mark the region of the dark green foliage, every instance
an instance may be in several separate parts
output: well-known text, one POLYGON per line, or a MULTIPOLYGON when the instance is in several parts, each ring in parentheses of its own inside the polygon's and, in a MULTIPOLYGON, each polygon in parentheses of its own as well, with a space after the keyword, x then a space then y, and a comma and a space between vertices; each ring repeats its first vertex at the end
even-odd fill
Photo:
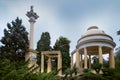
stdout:
POLYGON ((100 71, 102 67, 102 64, 100 64, 98 58, 97 57, 93 57, 93 61, 92 68, 96 71, 97 75, 100 71))
POLYGON ((61 37, 57 40, 56 41, 54 46, 54 50, 60 50, 62 54, 62 67, 63 71, 70 67, 70 58, 69 54, 70 44, 70 40, 68 40, 68 39, 64 37, 61 37))
POLYGON ((103 68, 109 68, 109 61, 108 61, 104 59, 103 60, 103 68))
POLYGON ((86 73, 84 73, 84 77, 83 80, 92 80, 92 79, 94 76, 92 73, 88 72, 86 73))
POLYGON ((55 76, 58 72, 57 71, 53 71, 49 73, 41 73, 33 74, 33 71, 30 71, 32 68, 34 71, 33 67, 35 66, 33 66, 29 68, 27 66, 28 62, 21 61, 15 62, 13 62, 7 59, 4 59, 0 60, 0 80, 58 80, 56 76, 55 76))
MULTIPOLYGON (((116 50, 116 54, 115 58, 117 65, 115 66, 120 66, 120 48, 119 46, 116 50)), ((120 29, 118 32, 117 30, 117 35, 120 35, 120 29)))
POLYGON ((102 69, 103 73, 103 78, 104 76, 106 80, 120 80, 120 73, 116 71, 118 69, 112 69, 108 68, 106 69, 102 69))
POLYGON ((116 64, 115 63, 116 67, 119 67, 120 65, 120 47, 119 47, 116 52, 116 54, 115 58, 116 64))
MULTIPOLYGON (((37 49, 36 49, 39 52, 37 56, 37 64, 40 65, 41 62, 40 61, 41 61, 41 51, 48 51, 48 50, 51 50, 51 47, 50 44, 51 44, 51 41, 50 40, 51 38, 50 38, 50 35, 49 32, 43 32, 39 41, 37 42, 37 49)), ((46 60, 45 60, 46 61, 46 60)), ((46 63, 46 62, 45 63, 46 63)))
POLYGON ((84 74, 83 76, 83 80, 120 80, 120 65, 119 67, 117 62, 116 65, 117 67, 115 69, 105 68, 100 70, 104 73, 100 74, 95 74, 90 71, 87 70, 84 74))
POLYGON ((85 72, 83 79, 84 80, 108 80, 104 78, 106 77, 104 77, 100 74, 94 74, 90 72, 86 73, 85 72))
POLYGON ((92 68, 97 72, 95 73, 99 73, 102 67, 102 64, 96 63, 92 65, 92 68))
POLYGON ((83 72, 86 73, 90 72, 90 70, 88 69, 84 69, 83 72))
POLYGON ((57 71, 53 71, 49 73, 39 73, 38 76, 38 80, 58 80, 58 78, 54 75, 57 75, 57 71))
POLYGON ((120 35, 120 29, 118 32, 117 30, 117 35, 120 35))
POLYGON ((3 59, 1 60, 0 61, 0 80, 24 80, 24 78, 27 73, 27 67, 26 62, 21 61, 19 62, 11 62, 11 61, 7 59, 3 59))
POLYGON ((73 78, 73 74, 77 75, 78 71, 78 70, 74 65, 72 69, 70 68, 69 68, 64 71, 64 75, 65 73, 64 79, 69 80, 76 79, 75 75, 73 78))
POLYGON ((1 42, 3 44, 1 48, 1 54, 0 52, 1 58, 6 57, 6 58, 11 60, 14 61, 20 60, 24 60, 24 56, 26 55, 24 55, 28 48, 28 42, 29 44, 28 37, 28 33, 25 28, 22 24, 22 19, 21 21, 18 17, 16 20, 11 22, 11 25, 9 22, 7 25, 7 29, 4 29, 4 37, 2 37, 1 42))
POLYGON ((102 69, 102 71, 105 77, 106 76, 113 76, 111 75, 115 74, 115 69, 105 68, 107 69, 102 69))
POLYGON ((40 39, 37 43, 37 49, 35 50, 40 51, 46 51, 51 49, 50 44, 51 43, 50 38, 51 40, 49 32, 43 32, 40 39))
POLYGON ((84 79, 82 80, 107 80, 100 74, 94 74, 90 72, 84 74, 84 79))

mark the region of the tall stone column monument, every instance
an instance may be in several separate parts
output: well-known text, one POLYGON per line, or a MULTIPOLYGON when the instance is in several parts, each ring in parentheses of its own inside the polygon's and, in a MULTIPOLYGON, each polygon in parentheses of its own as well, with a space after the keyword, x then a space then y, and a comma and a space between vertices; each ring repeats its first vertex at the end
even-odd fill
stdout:
POLYGON ((33 49, 34 35, 34 24, 36 21, 36 20, 39 16, 34 12, 33 7, 34 6, 31 6, 30 11, 28 11, 26 15, 29 19, 30 25, 30 37, 29 46, 29 50, 27 54, 26 52, 25 59, 26 61, 29 60, 29 64, 28 67, 31 67, 32 65, 36 65, 37 58, 36 60, 37 56, 38 51, 37 53, 37 51, 33 49))

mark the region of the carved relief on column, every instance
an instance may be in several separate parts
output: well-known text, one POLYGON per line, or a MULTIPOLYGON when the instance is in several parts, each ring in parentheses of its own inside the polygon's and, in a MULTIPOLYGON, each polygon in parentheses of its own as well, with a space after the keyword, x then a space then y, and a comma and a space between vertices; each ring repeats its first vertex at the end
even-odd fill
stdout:
POLYGON ((88 68, 87 65, 87 50, 88 49, 84 48, 84 68, 87 69, 88 68))
POLYGON ((109 57, 110 61, 109 59, 110 63, 110 68, 115 68, 115 63, 113 50, 110 50, 109 57))
POLYGON ((99 46, 99 63, 103 64, 103 59, 102 52, 102 48, 103 47, 99 46))

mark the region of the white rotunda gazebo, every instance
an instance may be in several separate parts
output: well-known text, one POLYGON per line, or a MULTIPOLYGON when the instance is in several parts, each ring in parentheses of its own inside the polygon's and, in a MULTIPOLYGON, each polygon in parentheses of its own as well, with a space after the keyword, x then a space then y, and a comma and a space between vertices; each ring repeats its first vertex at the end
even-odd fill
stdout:
POLYGON ((101 63, 102 65, 103 61, 103 54, 109 54, 109 67, 111 68, 115 68, 114 55, 113 51, 115 46, 116 46, 115 42, 113 42, 113 38, 105 33, 105 32, 101 30, 96 26, 93 26, 88 28, 86 33, 82 35, 80 39, 77 42, 76 48, 71 54, 71 69, 73 66, 73 54, 77 55, 76 56, 76 63, 75 61, 76 66, 79 70, 81 68, 88 69, 86 68, 91 68, 91 55, 98 55, 99 57, 99 63, 101 63), (82 56, 84 56, 84 60, 83 58, 82 56), (84 66, 83 64, 84 62, 84 66))

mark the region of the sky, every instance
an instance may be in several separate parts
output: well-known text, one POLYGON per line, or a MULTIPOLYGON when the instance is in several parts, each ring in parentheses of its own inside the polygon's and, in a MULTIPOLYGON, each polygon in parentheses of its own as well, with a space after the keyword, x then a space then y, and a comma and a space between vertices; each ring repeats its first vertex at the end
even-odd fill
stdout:
MULTIPOLYGON (((34 49, 36 49, 38 39, 39 41, 42 33, 43 32, 49 32, 51 37, 51 45, 52 47, 55 43, 56 39, 57 39, 61 36, 68 38, 71 41, 70 46, 70 52, 72 52, 76 47, 77 41, 81 36, 81 35, 85 33, 88 27, 93 26, 97 26, 106 33, 113 37, 114 41, 117 44, 116 49, 119 45, 120 47, 120 40, 119 42, 120 37, 116 33, 119 29, 120 31, 120 0, 0 0, 0 38, 2 38, 4 29, 7 28, 6 24, 9 23, 11 23, 11 21, 16 19, 16 17, 18 17, 23 20, 23 24, 26 28, 29 33, 30 25, 28 21, 28 17, 26 15, 27 11, 30 11, 30 6, 32 5, 34 6, 34 10, 39 16, 39 17, 36 21, 35 25, 34 26, 34 49)), ((0 45, 2 45, 1 42, 0 45)))

